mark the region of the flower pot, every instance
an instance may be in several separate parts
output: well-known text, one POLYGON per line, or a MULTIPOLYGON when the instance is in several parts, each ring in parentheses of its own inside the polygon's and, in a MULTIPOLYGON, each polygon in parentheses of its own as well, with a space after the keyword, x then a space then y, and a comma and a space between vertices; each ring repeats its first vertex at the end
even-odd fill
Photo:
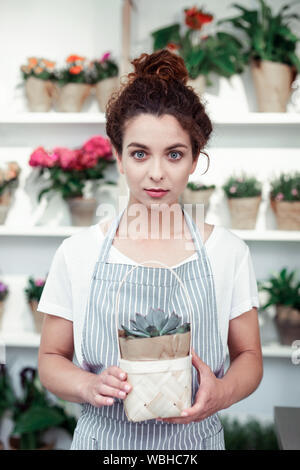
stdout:
POLYGON ((261 200, 261 196, 254 196, 256 197, 233 198, 227 198, 230 211, 231 219, 231 227, 234 229, 255 229, 257 216, 258 211, 261 200))
POLYGON ((253 60, 250 66, 257 99, 257 104, 259 112, 286 112, 288 102, 292 91, 291 86, 295 78, 296 74, 294 67, 281 63, 274 62, 266 60, 261 60, 257 61, 253 60))
POLYGON ((3 300, 1 301, 0 302, 0 330, 2 326, 3 317, 4 313, 4 309, 5 301, 3 300))
MULTIPOLYGON (((9 441, 9 445, 11 450, 20 450, 20 438, 18 437, 10 436, 9 441)), ((55 443, 53 442, 52 442, 48 444, 43 444, 43 445, 36 449, 29 449, 32 450, 52 450, 54 447, 55 443)))
POLYGON ((4 224, 11 204, 11 193, 9 190, 5 190, 0 197, 0 224, 4 224))
POLYGON ((85 101, 89 95, 91 90, 91 85, 83 83, 69 83, 60 87, 56 84, 55 91, 55 103, 56 101, 58 111, 63 112, 79 112, 81 111, 85 101))
POLYGON ((181 196, 181 202, 184 204, 204 204, 204 209, 205 213, 207 212, 209 205, 209 201, 211 196, 215 189, 213 188, 207 189, 191 190, 190 188, 186 187, 183 192, 181 196))
POLYGON ((75 198, 67 198, 66 201, 68 205, 71 215, 72 225, 77 226, 87 226, 92 224, 94 220, 95 212, 97 208, 98 204, 97 199, 93 198, 73 197, 75 198))
POLYGON ((276 311, 275 322, 278 332, 281 344, 290 346, 296 340, 300 340, 300 310, 296 309, 292 307, 281 305, 276 305, 276 311))
POLYGON ((40 303, 36 300, 32 300, 28 302, 31 309, 33 317, 35 328, 35 329, 37 333, 41 333, 42 329, 43 320, 44 318, 44 314, 38 311, 37 312, 38 303, 40 303))
POLYGON ((270 203, 275 215, 277 223, 277 228, 281 230, 300 230, 300 201, 278 201, 274 199, 270 198, 270 203))
POLYGON ((99 81, 95 86, 95 90, 96 96, 98 103, 101 112, 105 112, 105 108, 108 101, 110 97, 113 92, 117 91, 117 90, 119 86, 119 80, 118 76, 114 76, 116 77, 112 77, 99 81))
POLYGON ((30 111, 37 112, 48 112, 52 105, 52 99, 54 88, 54 84, 49 80, 44 80, 34 77, 29 77, 25 83, 25 88, 28 105, 30 111))
MULTIPOLYGON (((164 418, 180 416, 183 409, 190 407, 192 398, 192 375, 191 332, 148 338, 139 338, 135 339, 122 337, 118 328, 118 314, 120 289, 126 278, 138 266, 134 266, 126 274, 120 283, 116 297, 115 319, 118 342, 118 363, 120 368, 127 372, 127 381, 132 386, 132 390, 123 401, 125 413, 129 421, 136 422, 143 421, 160 417, 164 418)), ((154 261, 168 269, 173 273, 184 290, 191 306, 191 302, 188 292, 180 278, 173 269, 162 263, 154 261)), ((189 319, 193 316, 189 305, 189 319)), ((138 265, 150 263, 150 260, 138 265)))
POLYGON ((204 91, 205 93, 206 82, 205 77, 204 75, 200 75, 195 79, 188 79, 187 86, 192 86, 197 95, 199 96, 203 95, 204 91))

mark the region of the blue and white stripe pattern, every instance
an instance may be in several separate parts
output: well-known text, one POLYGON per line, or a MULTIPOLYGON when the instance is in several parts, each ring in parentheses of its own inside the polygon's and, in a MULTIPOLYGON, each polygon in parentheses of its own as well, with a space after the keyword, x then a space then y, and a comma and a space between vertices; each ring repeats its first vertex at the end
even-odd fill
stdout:
MULTIPOLYGON (((134 317, 136 312, 146 314, 151 307, 163 309, 169 315, 173 310, 182 317, 182 322, 193 321, 192 336, 192 346, 201 359, 210 367, 217 377, 223 376, 224 355, 222 342, 219 330, 214 280, 208 256, 197 226, 186 210, 182 208, 197 254, 197 259, 184 263, 173 269, 185 285, 191 300, 193 309, 192 318, 189 318, 188 300, 184 291, 171 271, 166 268, 138 265, 126 278, 120 291, 118 319, 119 326, 123 324, 129 326, 130 319, 134 317)), ((200 422, 185 424, 173 424, 151 420, 135 423, 127 421, 122 399, 114 398, 114 405, 97 408, 87 403, 82 404, 82 411, 74 435, 71 449, 128 450, 183 450, 224 449, 224 439, 222 426, 217 413, 200 422)), ((116 294, 121 281, 132 268, 130 264, 108 263, 109 250, 123 214, 123 210, 115 219, 106 235, 92 276, 85 318, 82 341, 83 366, 97 374, 111 365, 118 365, 118 341, 115 323, 116 294)), ((197 370, 192 367, 192 403, 198 388, 197 370)))

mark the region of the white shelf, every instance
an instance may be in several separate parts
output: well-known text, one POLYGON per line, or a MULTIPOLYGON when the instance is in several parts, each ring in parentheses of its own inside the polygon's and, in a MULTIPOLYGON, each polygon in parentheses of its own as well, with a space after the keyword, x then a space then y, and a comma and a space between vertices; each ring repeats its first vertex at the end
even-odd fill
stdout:
MULTIPOLYGON (((7 347, 21 347, 38 348, 40 344, 40 334, 33 332, 27 331, 25 332, 19 332, 13 333, 3 332, 5 333, 0 332, 0 342, 7 347)), ((292 358, 292 348, 289 346, 282 345, 276 343, 268 345, 262 346, 263 357, 268 358, 292 358)))
MULTIPOLYGON (((88 124, 97 123, 101 124, 105 123, 105 114, 98 112, 88 112, 66 113, 51 111, 52 112, 38 113, 33 112, 7 113, 0 113, 0 124, 88 124)), ((210 116, 214 124, 223 125, 245 125, 249 124, 260 125, 291 125, 300 124, 300 113, 262 113, 256 112, 229 114, 217 113, 211 112, 210 116)))
MULTIPOLYGON (((77 233, 82 230, 86 229, 88 227, 64 226, 40 226, 24 227, 0 225, 0 236, 37 237, 66 237, 77 233)), ((255 241, 280 241, 287 242, 285 241, 300 242, 300 231, 268 230, 232 230, 232 232, 244 240, 255 241)))

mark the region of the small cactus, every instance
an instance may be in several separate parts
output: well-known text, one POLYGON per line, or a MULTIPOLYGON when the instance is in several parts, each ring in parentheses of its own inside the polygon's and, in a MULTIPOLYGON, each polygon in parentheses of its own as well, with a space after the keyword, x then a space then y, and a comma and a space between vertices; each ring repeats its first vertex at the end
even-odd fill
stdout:
POLYGON ((190 323, 186 323, 180 324, 180 317, 173 312, 170 317, 160 308, 155 309, 151 307, 149 312, 145 317, 139 313, 136 313, 136 320, 129 320, 132 327, 130 330, 123 325, 121 325, 125 333, 125 337, 146 338, 183 333, 190 331, 190 323))

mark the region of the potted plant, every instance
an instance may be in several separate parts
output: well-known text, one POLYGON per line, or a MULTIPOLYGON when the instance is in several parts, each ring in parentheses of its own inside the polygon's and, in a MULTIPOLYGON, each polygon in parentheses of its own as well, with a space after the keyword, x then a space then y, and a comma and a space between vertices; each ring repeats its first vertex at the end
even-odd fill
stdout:
POLYGON ((293 173, 281 173, 278 177, 271 179, 270 203, 276 217, 278 229, 285 230, 300 230, 300 172, 295 172, 293 173))
POLYGON ((136 313, 135 320, 130 320, 131 328, 121 325, 123 330, 118 330, 118 334, 120 353, 120 367, 128 373, 128 381, 132 386, 132 390, 124 401, 124 406, 127 417, 130 421, 141 421, 161 417, 179 416, 183 408, 191 406, 191 376, 190 347, 190 323, 181 324, 181 318, 173 312, 169 317, 161 308, 151 308, 146 316, 136 313))
POLYGON ((58 111, 65 112, 79 112, 81 111, 85 101, 89 95, 91 90, 91 84, 89 80, 88 69, 86 63, 86 58, 78 55, 69 55, 66 60, 64 68, 56 70, 55 75, 56 82, 55 91, 55 100, 58 111))
POLYGON ((115 60, 111 58, 111 52, 107 52, 100 58, 102 59, 92 61, 90 69, 91 83, 93 83, 95 87, 95 91, 99 107, 102 112, 105 112, 106 105, 111 94, 117 90, 119 85, 119 79, 118 75, 119 71, 119 68, 115 60))
POLYGON ((194 8, 184 9, 186 30, 181 33, 181 25, 177 23, 152 32, 154 50, 161 49, 166 47, 176 52, 183 58, 189 74, 189 78, 188 85, 192 86, 200 96, 204 91, 206 86, 212 85, 210 78, 210 73, 215 73, 218 75, 228 78, 235 74, 242 72, 244 67, 245 59, 242 49, 242 44, 232 35, 226 32, 218 31, 213 34, 209 34, 205 29, 205 25, 211 23, 214 19, 213 15, 193 7, 194 8))
POLYGON ((14 191, 18 185, 20 170, 19 166, 16 162, 12 161, 7 163, 6 169, 0 169, 0 224, 4 224, 11 204, 14 191))
MULTIPOLYGON (((13 389, 10 378, 7 372, 6 364, 0 364, 0 423, 3 418, 5 414, 11 412, 15 399, 15 395, 13 389)), ((4 444, 0 441, 0 450, 4 449, 4 444)))
MULTIPOLYGON (((38 177, 42 177, 51 184, 39 192, 38 197, 38 202, 47 193, 51 191, 59 192, 64 200, 68 205, 71 215, 73 225, 84 226, 91 224, 98 204, 96 198, 87 193, 87 182, 98 184, 105 180, 104 171, 108 165, 115 163, 110 143, 107 139, 99 135, 91 138, 86 141, 82 147, 74 150, 62 147, 57 147, 50 151, 46 151, 43 147, 39 147, 30 155, 29 165, 38 169, 38 177)), ((108 184, 114 184, 113 182, 105 181, 108 184)))
POLYGON ((234 229, 254 229, 256 224, 257 215, 262 196, 262 185, 255 177, 243 173, 239 176, 233 175, 228 178, 222 187, 226 195, 231 217, 231 227, 234 229))
POLYGON ((40 382, 35 368, 28 367, 21 369, 20 376, 22 394, 20 397, 16 397, 12 407, 12 418, 14 422, 14 426, 9 440, 11 449, 16 450, 49 450, 53 448, 55 443, 46 444, 44 434, 49 429, 58 427, 64 429, 71 435, 73 434, 76 424, 75 418, 67 414, 64 407, 50 399, 46 391, 40 382))
POLYGON ((260 308, 265 309, 274 304, 276 310, 275 321, 278 331, 281 343, 287 345, 291 345, 293 341, 300 338, 300 281, 295 280, 295 270, 288 272, 288 269, 285 267, 278 273, 273 274, 266 282, 260 281, 258 285, 259 290, 267 292, 269 297, 266 303, 260 308))
POLYGON ((54 84, 55 76, 54 71, 55 63, 44 58, 30 57, 27 64, 23 65, 20 67, 23 78, 25 82, 25 89, 29 110, 35 112, 48 112, 51 108, 54 89, 54 84))
POLYGON ((37 311, 37 307, 44 288, 45 283, 45 279, 35 279, 31 276, 27 280, 27 285, 24 290, 29 305, 33 316, 36 331, 41 334, 43 319, 43 313, 37 311))
POLYGON ((288 11, 292 4, 284 4, 277 13, 273 14, 270 6, 268 6, 264 0, 259 0, 260 10, 250 10, 237 4, 233 5, 240 10, 241 14, 232 18, 221 20, 217 24, 228 22, 245 33, 248 41, 245 52, 247 57, 247 61, 250 65, 257 98, 258 110, 261 112, 285 112, 290 95, 292 90, 291 86, 296 76, 300 71, 300 61, 296 54, 296 49, 299 38, 292 31, 290 25, 290 20, 300 20, 299 15, 288 11))
POLYGON ((1 281, 0 282, 0 325, 1 327, 3 317, 5 301, 9 293, 9 290, 8 285, 7 285, 1 281))
POLYGON ((185 188, 181 197, 182 204, 204 204, 204 211, 207 212, 209 205, 209 201, 211 196, 214 191, 216 186, 212 184, 213 185, 206 185, 202 183, 198 182, 188 182, 185 188))

